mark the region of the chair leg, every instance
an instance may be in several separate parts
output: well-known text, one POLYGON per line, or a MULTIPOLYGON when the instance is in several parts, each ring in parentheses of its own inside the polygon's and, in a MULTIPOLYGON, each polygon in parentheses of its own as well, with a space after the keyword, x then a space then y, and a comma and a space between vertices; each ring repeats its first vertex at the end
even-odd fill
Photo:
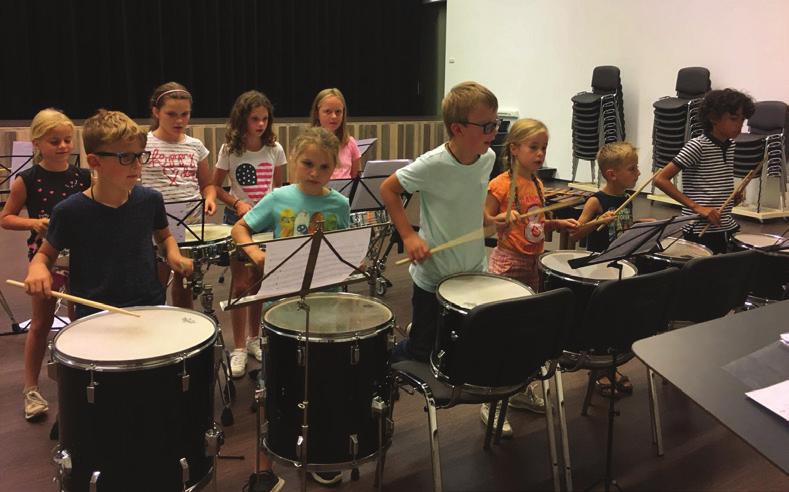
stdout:
POLYGON ((554 379, 556 390, 557 407, 559 416, 562 445, 562 450, 564 466, 565 486, 567 492, 573 492, 572 473, 568 434, 562 380, 561 371, 557 370, 554 375, 554 379))
POLYGON ((656 444, 658 457, 664 455, 662 436, 662 428, 660 416, 659 402, 654 380, 655 374, 651 369, 647 368, 647 376, 649 395, 650 405, 651 423, 653 438, 653 443, 656 444))
POLYGON ((598 372, 592 369, 589 373, 589 377, 585 396, 582 408, 581 415, 586 417, 588 414, 588 408, 590 405, 595 383, 598 376, 598 372))
POLYGON ((423 385, 422 391, 425 398, 428 416, 429 434, 430 432, 429 440, 431 451, 431 457, 433 480, 433 488, 434 492, 442 492, 442 479, 440 457, 439 438, 438 433, 436 411, 436 405, 432 393, 427 385, 423 385))
POLYGON ((572 177, 571 181, 575 183, 576 178, 578 163, 579 163, 579 159, 577 157, 573 157, 572 160, 572 177))
POLYGON ((501 408, 498 413, 498 418, 495 435, 494 436, 494 444, 500 444, 501 435, 503 431, 503 427, 507 412, 508 406, 508 402, 509 398, 504 398, 501 403, 501 408))
MULTIPOLYGON (((545 404, 546 425, 549 448, 551 466, 554 486, 554 491, 559 492, 561 488, 561 483, 556 442, 554 418, 553 414, 552 391, 548 380, 543 380, 542 383, 543 396, 545 404)), ((541 372, 544 377, 547 372, 543 365, 541 372)))
POLYGON ((484 450, 490 450, 490 445, 491 439, 493 435, 494 429, 494 424, 498 407, 498 401, 488 402, 488 421, 486 427, 486 432, 483 447, 484 450))

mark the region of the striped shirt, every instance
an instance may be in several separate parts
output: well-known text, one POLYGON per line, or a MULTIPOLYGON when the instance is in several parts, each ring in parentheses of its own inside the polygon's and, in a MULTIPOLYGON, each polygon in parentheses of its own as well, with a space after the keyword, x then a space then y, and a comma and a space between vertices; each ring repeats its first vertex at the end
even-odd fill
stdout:
MULTIPOLYGON (((711 135, 706 133, 688 141, 672 161, 682 170, 682 190, 684 194, 701 206, 719 208, 734 190, 733 174, 734 146, 732 141, 721 142, 711 135)), ((732 231, 738 227, 731 214, 733 206, 730 202, 726 207, 721 215, 721 226, 710 226, 708 232, 732 231)), ((686 232, 698 234, 708 223, 702 219, 692 226, 686 227, 686 232)), ((693 211, 687 207, 682 207, 682 215, 693 215, 693 211)))
POLYGON ((199 199, 201 195, 197 176, 199 163, 209 155, 209 151, 200 140, 187 135, 180 143, 168 143, 154 136, 153 132, 148 132, 146 149, 152 153, 149 162, 142 167, 142 182, 143 186, 155 189, 162 194, 165 202, 193 199, 199 199))

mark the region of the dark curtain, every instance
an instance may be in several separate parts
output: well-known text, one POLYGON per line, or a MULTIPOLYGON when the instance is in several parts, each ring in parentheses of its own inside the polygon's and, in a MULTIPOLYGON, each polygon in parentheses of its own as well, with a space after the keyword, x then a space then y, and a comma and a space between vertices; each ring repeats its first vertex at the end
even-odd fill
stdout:
POLYGON ((54 105, 74 119, 85 118, 101 107, 121 110, 138 119, 149 116, 148 100, 154 87, 171 79, 185 84, 194 95, 193 118, 227 118, 233 101, 241 92, 253 88, 265 92, 274 103, 276 116, 306 116, 315 93, 325 87, 338 87, 345 93, 350 116, 414 116, 424 113, 424 98, 419 94, 420 38, 420 15, 428 15, 420 0, 70 0, 0 1, 0 37, 5 53, 0 84, 0 119, 30 119, 39 109, 54 105))

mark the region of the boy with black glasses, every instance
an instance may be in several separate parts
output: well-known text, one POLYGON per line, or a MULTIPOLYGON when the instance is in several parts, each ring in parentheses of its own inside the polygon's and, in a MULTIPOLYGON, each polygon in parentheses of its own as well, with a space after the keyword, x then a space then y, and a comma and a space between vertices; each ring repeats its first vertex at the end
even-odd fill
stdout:
MULTIPOLYGON (((83 192, 72 195, 54 208, 46 239, 31 262, 25 283, 28 294, 50 296, 52 283, 50 270, 60 251, 67 248, 70 252, 70 288, 73 295, 120 307, 165 304, 165 292, 157 277, 155 256, 151 236, 155 239, 170 266, 184 276, 192 275, 192 262, 182 257, 175 240, 170 234, 162 196, 159 192, 137 185, 142 167, 150 158, 150 152, 145 151, 146 133, 123 112, 100 110, 85 122, 83 128, 83 140, 88 162, 94 176, 92 186, 83 192)), ((75 314, 77 319, 96 312, 93 308, 77 304, 75 314)))

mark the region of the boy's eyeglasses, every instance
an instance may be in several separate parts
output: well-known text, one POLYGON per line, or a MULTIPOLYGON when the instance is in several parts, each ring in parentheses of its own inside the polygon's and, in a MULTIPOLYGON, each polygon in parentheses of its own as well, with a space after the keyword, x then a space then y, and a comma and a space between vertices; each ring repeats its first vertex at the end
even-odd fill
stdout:
POLYGON ((111 152, 94 152, 95 155, 109 157, 117 157, 121 165, 127 166, 133 164, 138 159, 142 165, 147 164, 151 155, 151 151, 143 151, 138 153, 128 152, 117 153, 111 152))
POLYGON ((460 124, 477 126, 481 128, 484 134, 488 134, 499 128, 502 122, 501 118, 494 121, 482 124, 478 123, 470 122, 468 121, 462 122, 460 124))

